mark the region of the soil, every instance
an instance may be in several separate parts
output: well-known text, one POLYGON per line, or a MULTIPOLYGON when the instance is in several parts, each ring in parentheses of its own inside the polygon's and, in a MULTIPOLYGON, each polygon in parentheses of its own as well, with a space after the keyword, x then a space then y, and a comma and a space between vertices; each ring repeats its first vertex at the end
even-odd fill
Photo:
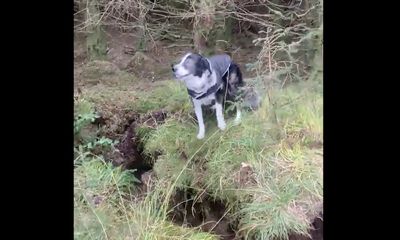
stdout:
MULTIPOLYGON (((142 116, 136 113, 132 114, 132 116, 127 122, 123 136, 119 139, 119 142, 116 146, 116 150, 109 154, 107 158, 111 160, 114 165, 118 166, 122 166, 123 169, 136 169, 135 175, 140 180, 142 174, 152 169, 152 167, 145 158, 142 153, 142 149, 140 149, 140 140, 138 136, 136 131, 136 127, 140 124, 146 124, 147 126, 154 127, 158 124, 162 124, 166 118, 168 114, 163 110, 158 110, 142 116)), ((100 121, 101 122, 105 122, 105 118, 100 121)))
POLYGON ((190 190, 185 191, 178 191, 174 196, 172 202, 172 206, 175 206, 174 210, 170 216, 171 220, 178 225, 184 225, 190 227, 199 227, 206 232, 211 232, 219 236, 223 240, 230 240, 235 239, 234 224, 226 216, 226 204, 219 200, 214 200, 205 193, 204 193, 199 196, 194 195, 190 190))
MULTIPOLYGON (((146 49, 139 51, 136 46, 139 39, 135 33, 124 33, 112 28, 107 28, 105 36, 107 40, 108 48, 106 60, 110 62, 122 70, 133 73, 138 77, 142 79, 148 79, 152 81, 159 81, 173 78, 169 67, 172 63, 178 61, 179 58, 189 51, 193 51, 193 47, 189 45, 179 44, 173 44, 161 41, 157 41, 150 43, 146 49)), ((254 73, 249 71, 246 67, 246 64, 255 62, 260 48, 251 45, 242 47, 234 47, 228 52, 236 63, 240 66, 245 78, 254 77, 254 73)), ((75 36, 74 59, 76 72, 79 72, 81 66, 86 63, 87 59, 86 60, 84 37, 78 34, 75 36)))
POLYGON ((323 226, 322 213, 320 213, 320 215, 316 218, 314 220, 312 224, 312 228, 314 228, 309 232, 311 236, 311 238, 305 236, 293 235, 289 235, 289 240, 323 240, 323 226))

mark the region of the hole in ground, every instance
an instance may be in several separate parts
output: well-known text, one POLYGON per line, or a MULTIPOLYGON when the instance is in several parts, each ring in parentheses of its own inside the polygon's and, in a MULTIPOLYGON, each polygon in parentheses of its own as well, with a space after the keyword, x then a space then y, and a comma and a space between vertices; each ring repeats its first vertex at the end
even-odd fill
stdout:
POLYGON ((312 224, 312 228, 309 232, 309 233, 311 237, 304 236, 292 234, 293 235, 289 235, 289 240, 323 240, 323 222, 322 213, 320 213, 318 217, 315 218, 312 224))
POLYGON ((122 137, 118 138, 119 142, 115 147, 116 151, 113 151, 106 154, 106 158, 110 160, 115 166, 120 166, 124 169, 137 169, 134 173, 135 177, 140 180, 142 175, 148 171, 152 170, 153 166, 143 153, 141 141, 137 133, 137 128, 140 124, 144 124, 149 127, 153 128, 160 124, 162 124, 169 114, 163 110, 159 110, 148 113, 142 116, 136 113, 131 114, 132 118, 128 119, 123 132, 122 137))
MULTIPOLYGON (((212 199, 208 194, 204 193, 203 196, 198 196, 191 190, 179 190, 174 194, 172 201, 173 210, 169 217, 176 224, 191 227, 200 227, 203 232, 210 232, 219 236, 223 240, 234 240, 245 239, 235 235, 235 233, 238 229, 238 223, 229 218, 229 214, 226 214, 227 208, 226 204, 222 201, 212 199)), ((312 224, 312 228, 309 232, 310 237, 296 234, 290 234, 287 239, 292 240, 323 240, 323 226, 322 213, 320 213, 318 217, 315 218, 312 224)))
POLYGON ((219 200, 212 199, 208 194, 204 193, 199 196, 194 193, 190 188, 185 190, 178 190, 174 195, 172 201, 173 210, 169 217, 170 217, 171 221, 179 225, 190 227, 200 227, 202 231, 214 233, 224 240, 230 240, 235 239, 235 234, 234 229, 236 228, 234 223, 232 223, 226 215, 227 208, 225 203, 219 200))

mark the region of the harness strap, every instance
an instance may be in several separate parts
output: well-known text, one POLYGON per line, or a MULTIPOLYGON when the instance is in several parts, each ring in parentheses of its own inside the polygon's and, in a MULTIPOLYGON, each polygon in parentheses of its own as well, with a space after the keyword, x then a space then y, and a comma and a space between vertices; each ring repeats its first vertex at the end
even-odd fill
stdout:
POLYGON ((202 94, 192 90, 188 89, 187 90, 189 95, 194 98, 198 100, 208 96, 216 92, 221 88, 222 84, 215 84, 204 93, 202 94))

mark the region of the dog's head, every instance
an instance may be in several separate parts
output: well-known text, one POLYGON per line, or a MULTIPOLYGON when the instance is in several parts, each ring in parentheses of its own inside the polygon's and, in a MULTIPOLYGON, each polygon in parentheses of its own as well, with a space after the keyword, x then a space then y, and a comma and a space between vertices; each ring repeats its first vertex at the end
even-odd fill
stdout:
POLYGON ((186 55, 181 58, 179 63, 174 65, 174 64, 171 65, 172 69, 172 71, 177 79, 183 81, 186 79, 192 78, 193 76, 201 78, 202 77, 204 73, 211 73, 211 68, 209 63, 207 59, 201 55, 200 54, 192 53, 187 53, 186 55))

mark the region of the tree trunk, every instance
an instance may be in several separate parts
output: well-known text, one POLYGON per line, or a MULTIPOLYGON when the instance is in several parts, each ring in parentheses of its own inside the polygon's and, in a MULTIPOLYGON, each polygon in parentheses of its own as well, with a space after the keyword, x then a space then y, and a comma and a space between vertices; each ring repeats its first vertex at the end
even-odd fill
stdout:
POLYGON ((232 36, 234 23, 234 19, 230 16, 229 16, 224 19, 224 24, 222 25, 223 29, 216 29, 217 32, 215 41, 216 51, 223 52, 227 51, 230 46, 231 46, 232 42, 232 36))
POLYGON ((88 10, 86 14, 86 19, 89 24, 87 28, 88 34, 86 40, 87 50, 88 56, 90 60, 104 59, 106 55, 107 47, 106 41, 103 30, 100 23, 100 11, 98 7, 98 3, 97 0, 89 0, 88 5, 88 10))
POLYGON ((194 44, 195 50, 201 54, 204 54, 208 46, 207 42, 209 38, 210 33, 214 26, 214 22, 216 3, 214 0, 205 0, 196 2, 196 7, 195 12, 196 10, 195 20, 193 28, 194 36, 194 44))

